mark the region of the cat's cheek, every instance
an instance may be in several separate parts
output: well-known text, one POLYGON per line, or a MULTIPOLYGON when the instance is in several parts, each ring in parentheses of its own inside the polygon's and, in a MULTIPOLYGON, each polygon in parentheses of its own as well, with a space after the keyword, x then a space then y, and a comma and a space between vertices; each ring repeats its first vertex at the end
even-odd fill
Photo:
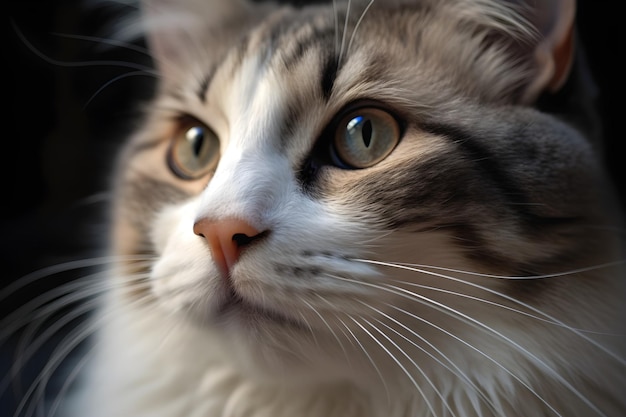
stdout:
POLYGON ((172 207, 165 210, 158 216, 154 226, 152 238, 154 247, 158 255, 158 260, 153 266, 150 273, 151 290, 161 305, 171 311, 188 311, 200 308, 202 314, 209 314, 223 302, 226 292, 221 283, 219 272, 213 260, 207 247, 199 237, 193 233, 193 217, 197 204, 194 200, 182 206, 172 207))
POLYGON ((168 245, 171 245, 171 240, 181 240, 192 244, 199 239, 193 232, 193 221, 199 203, 197 197, 184 204, 180 205, 172 205, 164 208, 155 217, 154 223, 151 228, 151 242, 156 254, 160 256, 164 254, 168 245))

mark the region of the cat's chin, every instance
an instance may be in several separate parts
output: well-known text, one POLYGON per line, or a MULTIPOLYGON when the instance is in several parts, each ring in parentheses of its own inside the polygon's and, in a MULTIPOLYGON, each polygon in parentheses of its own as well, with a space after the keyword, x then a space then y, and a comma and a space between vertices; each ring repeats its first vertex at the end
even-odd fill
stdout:
POLYGON ((211 314, 211 321, 218 326, 243 326, 253 328, 261 328, 264 326, 282 326, 304 330, 305 326, 302 322, 275 308, 270 308, 259 304, 242 296, 232 289, 215 310, 211 314))

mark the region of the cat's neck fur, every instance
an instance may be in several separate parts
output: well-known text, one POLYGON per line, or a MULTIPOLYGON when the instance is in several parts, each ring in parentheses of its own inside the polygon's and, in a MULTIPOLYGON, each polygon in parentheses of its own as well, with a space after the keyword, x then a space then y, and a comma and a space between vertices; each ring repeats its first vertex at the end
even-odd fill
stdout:
MULTIPOLYGON (((78 410, 90 409, 90 417, 128 416, 137 417, 205 417, 210 416, 233 417, 412 417, 445 415, 499 417, 524 417, 551 414, 554 409, 569 410, 568 416, 577 416, 580 398, 572 398, 570 387, 564 386, 558 378, 535 381, 533 368, 542 367, 520 354, 514 367, 510 358, 497 352, 503 347, 480 343, 481 335, 466 340, 476 351, 468 351, 463 360, 471 364, 462 371, 468 382, 460 385, 457 376, 436 370, 426 380, 413 371, 411 377, 400 380, 356 377, 352 380, 324 380, 302 382, 292 375, 287 378, 268 377, 244 370, 248 365, 238 361, 216 341, 216 336, 206 330, 182 323, 168 314, 141 307, 129 307, 120 302, 124 294, 111 294, 101 314, 107 318, 107 325, 99 334, 95 344, 99 359, 90 370, 90 386, 99 388, 79 395, 81 401, 70 405, 78 410), (538 396, 529 392, 522 394, 514 387, 519 383, 541 391, 538 396), (507 360, 507 367, 493 366, 507 360)), ((590 373, 589 380, 572 388, 582 391, 584 399, 593 403, 603 400, 604 394, 596 381, 604 376, 590 373)), ((584 351, 569 351, 564 345, 561 357, 565 363, 573 359, 570 355, 586 356, 584 351)), ((546 340, 550 335, 535 334, 537 340, 546 340)), ((559 370, 559 362, 546 364, 559 370)))

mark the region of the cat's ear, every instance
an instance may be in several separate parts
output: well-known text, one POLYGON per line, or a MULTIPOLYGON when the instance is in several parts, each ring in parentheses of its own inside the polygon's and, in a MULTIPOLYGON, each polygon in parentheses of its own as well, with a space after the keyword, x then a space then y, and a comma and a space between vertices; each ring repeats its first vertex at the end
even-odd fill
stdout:
POLYGON ((561 88, 568 78, 574 56, 574 30, 576 6, 576 0, 524 0, 525 5, 528 12, 527 18, 534 25, 540 37, 534 47, 533 56, 536 71, 525 89, 522 101, 527 102, 533 102, 543 91, 556 92, 561 88))
POLYGON ((211 55, 216 56, 220 50, 229 47, 228 43, 238 38, 237 33, 249 26, 255 15, 255 5, 245 0, 141 0, 141 15, 142 29, 149 49, 157 69, 163 80, 176 79, 180 70, 188 68, 188 64, 195 62, 201 63, 203 58, 211 55))

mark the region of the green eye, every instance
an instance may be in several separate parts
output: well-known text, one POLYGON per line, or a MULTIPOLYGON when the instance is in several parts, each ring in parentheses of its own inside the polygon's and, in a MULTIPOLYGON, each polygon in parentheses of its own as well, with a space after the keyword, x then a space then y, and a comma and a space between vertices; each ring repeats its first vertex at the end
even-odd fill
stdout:
POLYGON ((217 136, 212 130, 198 122, 184 124, 182 128, 178 130, 173 139, 168 154, 168 164, 173 173, 183 179, 190 180, 200 178, 215 168, 219 159, 220 144, 217 136))
POLYGON ((345 164, 353 168, 365 168, 375 165, 387 157, 393 150, 399 142, 401 134, 400 126, 394 117, 385 111, 377 108, 362 108, 349 113, 337 126, 334 141, 334 149, 337 157, 345 164))

